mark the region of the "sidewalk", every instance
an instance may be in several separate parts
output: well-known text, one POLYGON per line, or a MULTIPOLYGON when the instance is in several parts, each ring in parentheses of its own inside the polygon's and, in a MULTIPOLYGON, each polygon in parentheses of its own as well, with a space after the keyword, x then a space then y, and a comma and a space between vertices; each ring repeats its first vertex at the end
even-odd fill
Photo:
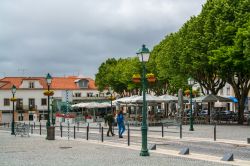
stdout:
MULTIPOLYGON (((167 154, 175 152, 163 150, 150 151, 150 157, 139 157, 140 147, 133 146, 127 147, 113 143, 101 143, 97 141, 75 140, 68 140, 57 137, 55 141, 51 141, 45 140, 45 136, 31 135, 31 137, 10 136, 10 132, 0 131, 0 166, 17 166, 22 165, 29 166, 34 165, 45 166, 56 165, 65 166, 74 165, 99 166, 97 165, 106 166, 114 166, 118 165, 125 166, 141 165, 145 166, 170 165, 176 166, 177 165, 183 165, 187 166, 200 165, 210 166, 215 165, 217 166, 230 164, 242 165, 242 163, 232 162, 223 162, 219 160, 216 162, 211 162, 211 159, 207 158, 202 159, 193 159, 187 156, 182 157, 177 154, 167 154), (203 161, 208 160, 210 161, 203 161)), ((189 155, 194 157, 196 155, 189 155)))
MULTIPOLYGON (((179 128, 175 126, 170 126, 169 128, 165 127, 164 128, 164 139, 173 140, 177 140, 181 142, 184 141, 195 142, 199 141, 197 142, 223 143, 228 144, 239 145, 250 146, 247 142, 247 138, 250 138, 250 126, 217 126, 217 136, 216 141, 214 141, 213 134, 213 130, 214 126, 212 125, 195 125, 195 131, 189 131, 189 126, 184 124, 183 129, 182 139, 180 139, 179 132, 179 128)), ((162 138, 161 133, 161 126, 157 126, 159 127, 151 127, 148 131, 148 138, 157 138, 161 139, 162 138)), ((132 126, 130 128, 130 135, 136 137, 141 137, 141 131, 140 127, 136 127, 132 126)), ((91 123, 90 126, 90 132, 94 134, 99 134, 99 123, 91 123)), ((85 129, 81 128, 79 132, 77 129, 77 132, 81 133, 85 133, 86 131, 85 129)), ((80 127, 86 127, 88 123, 80 125, 80 127)), ((73 126, 72 125, 69 132, 73 132, 73 126)), ((106 127, 103 122, 102 125, 103 126, 107 129, 107 125, 106 127)), ((64 130, 67 130, 67 126, 64 126, 64 130)), ((127 132, 123 133, 126 137, 127 133, 127 132)), ((45 124, 46 123, 42 124, 45 129, 45 124)), ((114 131, 117 132, 117 126, 114 131)), ((59 128, 56 128, 57 131, 59 131, 59 128)), ((35 123, 30 123, 32 125, 35 123)), ((29 124, 27 121, 26 124, 29 124)), ((38 129, 38 126, 35 128, 38 129)), ((35 124, 38 125, 38 123, 35 124)))

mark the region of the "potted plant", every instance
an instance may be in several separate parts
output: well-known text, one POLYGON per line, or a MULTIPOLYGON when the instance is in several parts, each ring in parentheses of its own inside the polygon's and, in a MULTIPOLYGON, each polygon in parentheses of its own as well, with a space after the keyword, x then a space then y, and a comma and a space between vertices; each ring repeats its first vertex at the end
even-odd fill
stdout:
POLYGON ((152 73, 148 73, 146 76, 149 83, 152 83, 156 81, 155 75, 152 73))
POLYGON ((132 77, 132 81, 135 83, 140 83, 141 79, 141 78, 140 74, 134 74, 132 77))

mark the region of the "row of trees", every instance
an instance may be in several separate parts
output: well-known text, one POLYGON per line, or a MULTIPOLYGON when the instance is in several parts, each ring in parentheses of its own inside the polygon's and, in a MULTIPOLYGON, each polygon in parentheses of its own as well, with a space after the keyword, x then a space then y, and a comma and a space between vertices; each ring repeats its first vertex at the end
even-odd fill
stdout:
MULTIPOLYGON (((176 32, 168 35, 157 45, 153 49, 146 67, 148 71, 154 73, 158 80, 156 84, 152 85, 149 89, 153 91, 157 94, 167 93, 176 93, 179 88, 187 89, 187 78, 191 76, 200 84, 202 93, 207 94, 217 94, 220 89, 224 86, 226 82, 231 85, 239 102, 239 123, 242 124, 244 116, 244 103, 250 89, 250 0, 208 0, 203 7, 201 12, 198 16, 192 17, 176 32)), ((139 86, 131 82, 132 75, 136 73, 141 73, 141 66, 137 58, 128 58, 126 59, 109 59, 100 66, 96 78, 96 83, 100 90, 108 86, 112 86, 115 91, 121 94, 125 92, 131 92, 134 90, 138 90, 139 86)))

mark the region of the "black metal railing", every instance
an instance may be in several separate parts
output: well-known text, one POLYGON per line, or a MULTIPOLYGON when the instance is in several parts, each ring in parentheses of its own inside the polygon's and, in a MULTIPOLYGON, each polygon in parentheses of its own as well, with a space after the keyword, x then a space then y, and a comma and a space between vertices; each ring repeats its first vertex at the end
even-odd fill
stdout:
MULTIPOLYGON (((98 140, 102 142, 106 142, 105 141, 121 143, 127 142, 127 145, 130 147, 131 143, 136 144, 141 143, 141 129, 137 127, 130 126, 130 124, 126 124, 126 130, 124 133, 124 137, 120 140, 118 132, 118 127, 116 126, 113 127, 114 132, 116 135, 112 137, 105 136, 108 130, 108 126, 104 125, 100 123, 95 126, 90 126, 89 123, 81 124, 81 125, 78 123, 69 125, 67 124, 60 123, 59 125, 55 125, 55 136, 62 137, 68 137, 72 139, 98 140)), ((170 127, 165 125, 165 124, 160 125, 162 126, 157 126, 153 127, 153 129, 148 130, 149 135, 148 136, 148 141, 153 143, 155 138, 163 138, 166 136, 170 133, 175 135, 176 136, 180 135, 180 138, 182 138, 182 126, 178 126, 173 127, 170 131, 170 127), (181 129, 179 131, 178 127, 181 129)), ((32 134, 42 135, 46 135, 47 133, 46 125, 41 123, 42 122, 28 122, 29 127, 30 131, 28 131, 32 134)), ((11 125, 9 124, 11 123, 0 123, 0 129, 10 130, 11 125)))

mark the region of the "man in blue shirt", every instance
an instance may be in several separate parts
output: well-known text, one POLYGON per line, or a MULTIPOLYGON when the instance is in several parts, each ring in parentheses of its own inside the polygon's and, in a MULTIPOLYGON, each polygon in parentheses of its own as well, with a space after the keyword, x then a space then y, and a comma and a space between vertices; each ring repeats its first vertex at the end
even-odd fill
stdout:
POLYGON ((124 133, 125 129, 124 118, 122 110, 118 113, 117 118, 117 120, 119 131, 118 130, 119 138, 123 138, 122 134, 124 133))

